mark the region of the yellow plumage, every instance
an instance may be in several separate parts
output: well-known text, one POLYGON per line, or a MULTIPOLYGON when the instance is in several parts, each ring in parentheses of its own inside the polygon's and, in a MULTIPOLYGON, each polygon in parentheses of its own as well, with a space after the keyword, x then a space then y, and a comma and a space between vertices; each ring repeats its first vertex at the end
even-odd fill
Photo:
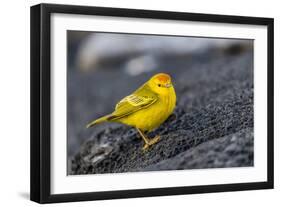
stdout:
POLYGON ((175 107, 176 101, 176 94, 169 75, 164 73, 160 73, 155 75, 151 78, 143 85, 138 89, 130 95, 125 97, 116 105, 115 110, 110 114, 93 121, 87 125, 87 128, 99 123, 107 121, 113 122, 117 122, 136 127, 139 132, 144 140, 145 144, 144 149, 146 149, 150 146, 159 141, 159 135, 152 139, 147 138, 144 133, 146 131, 148 132, 160 126, 172 113, 175 107))

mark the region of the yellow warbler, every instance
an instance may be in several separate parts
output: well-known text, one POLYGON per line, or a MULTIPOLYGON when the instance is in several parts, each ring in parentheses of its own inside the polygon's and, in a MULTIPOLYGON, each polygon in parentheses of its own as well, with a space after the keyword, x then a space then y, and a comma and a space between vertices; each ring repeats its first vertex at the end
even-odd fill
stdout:
POLYGON ((88 128, 96 124, 101 123, 106 121, 122 123, 136 128, 145 142, 143 149, 145 150, 150 146, 158 142, 160 138, 159 135, 151 139, 148 138, 145 134, 145 132, 148 132, 156 128, 162 124, 172 113, 175 107, 176 101, 176 94, 169 75, 164 73, 159 73, 150 78, 149 80, 138 89, 130 95, 124 98, 115 106, 115 110, 110 114, 102 117, 89 123, 86 128, 88 128))

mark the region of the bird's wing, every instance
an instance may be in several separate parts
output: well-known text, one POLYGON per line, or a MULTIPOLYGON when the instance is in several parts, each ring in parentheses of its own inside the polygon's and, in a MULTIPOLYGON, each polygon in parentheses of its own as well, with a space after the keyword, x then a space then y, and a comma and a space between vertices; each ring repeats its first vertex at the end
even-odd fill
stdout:
POLYGON ((156 94, 151 91, 145 84, 144 86, 143 86, 132 94, 124 98, 116 105, 115 110, 112 114, 112 116, 111 120, 117 119, 126 116, 151 105, 156 102, 158 98, 156 94))

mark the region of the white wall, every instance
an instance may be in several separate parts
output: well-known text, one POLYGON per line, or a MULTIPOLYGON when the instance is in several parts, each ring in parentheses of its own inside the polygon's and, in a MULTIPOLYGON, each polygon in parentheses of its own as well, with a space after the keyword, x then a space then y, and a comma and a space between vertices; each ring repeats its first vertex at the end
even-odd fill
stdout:
POLYGON ((91 0, 47 1, 7 1, 1 1, 1 17, 0 50, 1 54, 0 63, 0 130, 0 160, 0 206, 35 206, 36 204, 28 200, 29 192, 29 75, 29 7, 40 2, 49 3, 58 3, 77 4, 99 6, 122 7, 142 9, 169 10, 175 11, 209 13, 213 13, 235 15, 275 17, 275 130, 275 190, 263 190, 255 191, 190 195, 167 197, 128 199, 109 201, 55 204, 54 206, 94 206, 153 206, 151 205, 164 206, 225 206, 229 207, 234 206, 259 205, 263 206, 268 204, 281 202, 280 176, 281 164, 279 147, 281 143, 279 139, 280 135, 280 108, 277 107, 281 105, 280 91, 281 87, 280 72, 281 61, 276 57, 280 57, 281 18, 280 6, 277 1, 272 1, 268 0, 257 3, 257 1, 233 0, 234 1, 216 0, 206 1, 200 0, 186 1, 175 0, 169 1, 143 0, 139 1, 127 0, 120 1, 112 0, 103 0, 95 1, 91 0))

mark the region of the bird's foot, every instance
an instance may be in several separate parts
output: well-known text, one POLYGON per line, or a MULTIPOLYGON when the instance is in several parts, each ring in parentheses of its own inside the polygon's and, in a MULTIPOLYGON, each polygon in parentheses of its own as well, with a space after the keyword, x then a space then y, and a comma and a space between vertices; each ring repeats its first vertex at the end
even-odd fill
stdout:
POLYGON ((144 151, 145 151, 151 146, 155 144, 160 140, 160 136, 158 135, 153 138, 148 140, 150 141, 146 142, 142 149, 144 151))

